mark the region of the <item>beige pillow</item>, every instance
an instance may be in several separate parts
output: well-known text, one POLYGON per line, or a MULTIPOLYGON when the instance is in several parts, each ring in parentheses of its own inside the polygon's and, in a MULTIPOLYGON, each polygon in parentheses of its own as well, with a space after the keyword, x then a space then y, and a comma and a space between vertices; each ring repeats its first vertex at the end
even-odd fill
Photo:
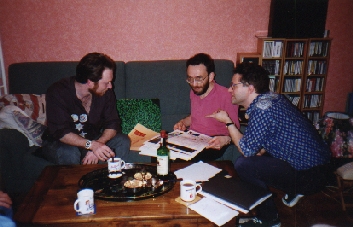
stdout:
POLYGON ((336 170, 337 174, 341 176, 344 180, 353 180, 353 162, 349 162, 351 163, 348 163, 340 167, 336 170))

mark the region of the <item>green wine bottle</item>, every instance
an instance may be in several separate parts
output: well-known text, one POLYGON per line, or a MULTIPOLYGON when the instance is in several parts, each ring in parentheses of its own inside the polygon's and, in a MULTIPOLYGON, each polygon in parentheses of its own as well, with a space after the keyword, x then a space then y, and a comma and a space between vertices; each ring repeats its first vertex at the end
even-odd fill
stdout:
POLYGON ((160 134, 161 140, 160 146, 157 150, 157 174, 158 176, 163 178, 167 177, 170 169, 170 154, 169 150, 167 146, 167 141, 168 135, 166 131, 165 130, 161 130, 160 134))

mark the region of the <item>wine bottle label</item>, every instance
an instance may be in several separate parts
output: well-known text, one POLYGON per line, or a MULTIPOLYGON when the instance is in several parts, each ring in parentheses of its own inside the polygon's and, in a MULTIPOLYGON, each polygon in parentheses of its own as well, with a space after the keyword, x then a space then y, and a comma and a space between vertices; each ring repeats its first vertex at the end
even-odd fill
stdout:
POLYGON ((168 173, 168 167, 169 163, 168 156, 157 156, 157 175, 167 175, 168 173))

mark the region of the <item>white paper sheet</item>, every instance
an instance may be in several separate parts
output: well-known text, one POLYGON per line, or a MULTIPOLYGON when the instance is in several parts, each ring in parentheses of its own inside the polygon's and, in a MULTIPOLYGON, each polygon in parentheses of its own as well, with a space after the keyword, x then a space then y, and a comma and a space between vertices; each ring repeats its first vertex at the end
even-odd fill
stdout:
POLYGON ((201 200, 196 203, 189 205, 188 207, 209 220, 219 226, 223 225, 232 219, 239 214, 238 211, 232 209, 209 198, 202 198, 201 200))
POLYGON ((174 172, 178 179, 187 179, 197 181, 207 181, 218 173, 221 172, 221 169, 215 167, 207 163, 199 162, 191 165, 182 169, 178 170, 174 172))

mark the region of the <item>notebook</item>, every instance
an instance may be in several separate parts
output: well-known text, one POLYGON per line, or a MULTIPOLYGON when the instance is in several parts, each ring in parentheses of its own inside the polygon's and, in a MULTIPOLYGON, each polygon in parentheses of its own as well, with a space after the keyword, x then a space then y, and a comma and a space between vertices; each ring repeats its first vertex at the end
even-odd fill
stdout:
POLYGON ((219 202, 223 203, 237 210, 247 213, 251 210, 257 205, 264 201, 272 195, 270 191, 261 187, 246 182, 239 179, 225 177, 224 174, 220 173, 215 176, 208 181, 202 184, 202 194, 203 196, 212 198, 219 202))

